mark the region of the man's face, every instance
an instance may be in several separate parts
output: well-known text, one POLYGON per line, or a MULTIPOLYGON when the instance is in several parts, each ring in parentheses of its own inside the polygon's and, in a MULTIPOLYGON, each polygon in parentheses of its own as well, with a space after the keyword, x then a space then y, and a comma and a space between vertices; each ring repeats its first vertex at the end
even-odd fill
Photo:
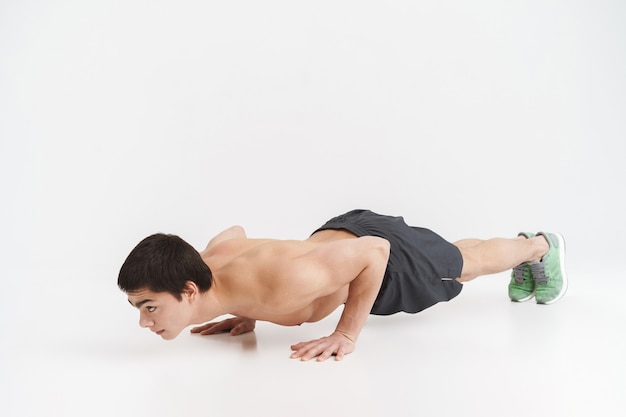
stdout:
POLYGON ((183 329, 189 325, 192 313, 192 309, 187 296, 183 293, 181 302, 169 292, 154 292, 147 290, 139 290, 134 292, 128 293, 128 301, 140 311, 140 319, 139 323, 141 327, 148 328, 166 340, 174 339, 183 329))

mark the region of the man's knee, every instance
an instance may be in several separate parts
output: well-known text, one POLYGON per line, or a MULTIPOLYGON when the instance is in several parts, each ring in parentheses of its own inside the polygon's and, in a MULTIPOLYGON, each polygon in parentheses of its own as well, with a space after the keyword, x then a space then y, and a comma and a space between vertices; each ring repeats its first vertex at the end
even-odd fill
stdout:
POLYGON ((465 282, 470 281, 479 276, 480 268, 478 264, 478 260, 473 254, 472 248, 467 248, 459 247, 463 261, 463 265, 461 273, 461 276, 456 279, 459 282, 465 282))

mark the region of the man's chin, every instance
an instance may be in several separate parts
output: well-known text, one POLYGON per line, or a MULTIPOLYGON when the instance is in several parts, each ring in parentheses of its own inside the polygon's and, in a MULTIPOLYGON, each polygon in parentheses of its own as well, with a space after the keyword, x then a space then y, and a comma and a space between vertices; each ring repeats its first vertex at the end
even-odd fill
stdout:
POLYGON ((164 340, 172 340, 176 338, 180 333, 180 331, 178 332, 173 333, 168 331, 162 331, 164 332, 158 335, 164 340))

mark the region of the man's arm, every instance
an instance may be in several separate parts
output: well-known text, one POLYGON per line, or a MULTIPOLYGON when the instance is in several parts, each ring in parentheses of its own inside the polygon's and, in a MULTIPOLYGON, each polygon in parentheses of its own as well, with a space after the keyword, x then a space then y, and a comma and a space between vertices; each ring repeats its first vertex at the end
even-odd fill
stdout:
POLYGON ((330 336, 307 342, 302 342, 291 347, 294 352, 291 357, 307 360, 317 357, 319 362, 325 360, 332 355, 336 355, 336 360, 341 360, 345 354, 351 353, 354 349, 356 341, 369 315, 381 285, 388 260, 390 246, 387 240, 372 236, 368 236, 353 240, 343 240, 324 245, 314 255, 320 257, 328 271, 340 281, 345 280, 349 283, 349 291, 347 300, 335 331, 330 336))

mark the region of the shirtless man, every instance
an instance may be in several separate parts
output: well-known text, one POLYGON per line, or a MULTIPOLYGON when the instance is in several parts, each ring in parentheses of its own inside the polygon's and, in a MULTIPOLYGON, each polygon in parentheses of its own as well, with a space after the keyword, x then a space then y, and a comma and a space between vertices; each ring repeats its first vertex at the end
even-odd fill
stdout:
POLYGON ((305 240, 249 239, 241 226, 233 226, 214 237, 200 253, 177 236, 158 234, 146 238, 133 249, 120 270, 118 285, 128 296, 128 301, 140 311, 140 324, 169 341, 191 324, 201 324, 227 314, 235 317, 193 328, 190 332, 205 335, 228 331, 236 335, 254 330, 256 319, 289 326, 322 320, 343 304, 343 310, 334 332, 326 337, 293 345, 291 358, 325 360, 332 356, 339 360, 352 351, 369 314, 389 315, 401 311, 415 313, 442 301, 448 301, 460 293, 462 284, 479 276, 513 269, 509 289, 511 301, 525 301, 535 296, 539 304, 550 304, 564 295, 567 285, 564 267, 564 241, 560 235, 548 233, 523 233, 512 239, 495 238, 487 240, 465 239, 452 244, 427 229, 408 226, 401 217, 384 216, 365 210, 353 210, 330 220, 305 240))

